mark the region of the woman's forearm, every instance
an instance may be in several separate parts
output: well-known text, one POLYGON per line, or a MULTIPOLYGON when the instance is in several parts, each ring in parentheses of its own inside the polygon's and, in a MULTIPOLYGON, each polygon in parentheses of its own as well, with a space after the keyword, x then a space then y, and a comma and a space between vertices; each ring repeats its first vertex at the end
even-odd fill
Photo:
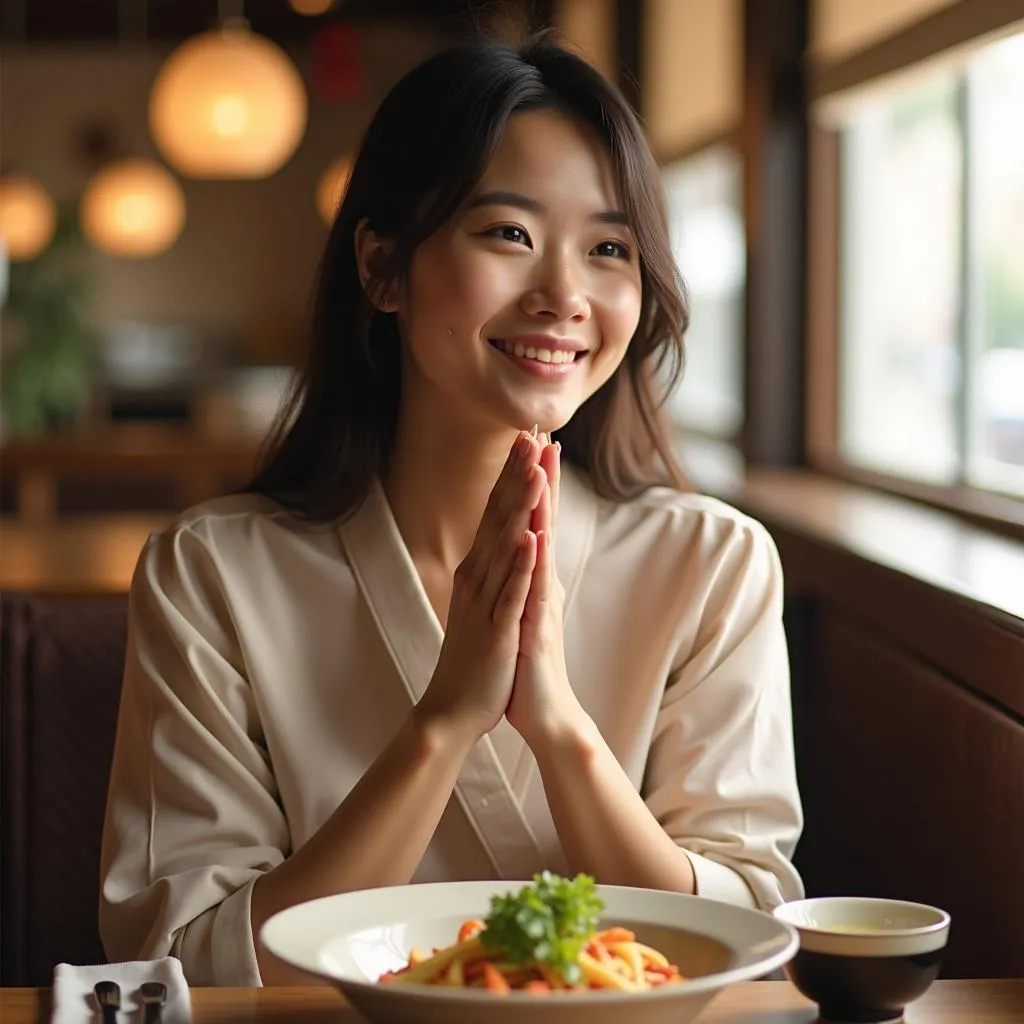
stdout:
POLYGON ((549 806, 564 852, 573 871, 590 873, 600 883, 691 893, 695 892, 695 876, 689 858, 661 828, 590 718, 580 711, 549 729, 533 746, 549 806))
POLYGON ((258 933, 264 922, 282 909, 307 900, 343 892, 408 883, 430 841, 451 794, 463 763, 476 738, 451 723, 427 718, 415 709, 399 732, 320 830, 288 859, 259 879, 252 892, 251 921, 263 984, 308 984, 311 979, 281 964, 259 948, 258 933))

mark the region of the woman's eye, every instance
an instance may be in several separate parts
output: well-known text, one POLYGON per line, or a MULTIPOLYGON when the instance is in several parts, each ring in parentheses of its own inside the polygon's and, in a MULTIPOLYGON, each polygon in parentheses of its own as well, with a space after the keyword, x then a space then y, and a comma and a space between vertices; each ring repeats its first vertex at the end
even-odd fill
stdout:
POLYGON ((520 227, 510 225, 494 228, 491 234, 504 240, 519 244, 530 245, 529 235, 520 227))
POLYGON ((629 249, 621 243, 612 241, 605 241, 597 245, 592 252, 599 256, 623 259, 629 259, 630 255, 629 249))

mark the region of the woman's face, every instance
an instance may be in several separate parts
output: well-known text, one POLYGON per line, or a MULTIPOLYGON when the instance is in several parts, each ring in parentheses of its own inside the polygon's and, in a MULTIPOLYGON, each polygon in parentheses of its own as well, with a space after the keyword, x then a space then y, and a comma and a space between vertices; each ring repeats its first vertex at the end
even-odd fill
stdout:
POLYGON ((513 116, 490 165, 459 213, 416 251, 397 309, 406 343, 403 402, 444 422, 470 426, 557 429, 612 375, 624 356, 641 314, 641 275, 635 240, 625 219, 610 158, 594 133, 552 110, 539 110, 513 116))

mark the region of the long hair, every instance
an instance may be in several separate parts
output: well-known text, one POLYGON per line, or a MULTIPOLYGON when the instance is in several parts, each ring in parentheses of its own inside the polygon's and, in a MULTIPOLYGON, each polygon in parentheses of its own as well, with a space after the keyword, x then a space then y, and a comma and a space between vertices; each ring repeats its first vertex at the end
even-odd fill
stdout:
POLYGON ((621 94, 584 60, 540 35, 517 47, 495 42, 471 42, 442 51, 407 74, 385 97, 363 139, 320 266, 310 344, 305 366, 269 437, 263 465, 246 489, 266 494, 303 517, 319 520, 344 519, 360 506, 392 453, 401 397, 401 343, 396 317, 377 313, 359 280, 354 243, 355 226, 365 217, 374 233, 391 241, 390 256, 371 289, 378 296, 407 274, 415 250, 458 211, 484 172, 511 117, 521 111, 553 108, 593 130, 607 147, 638 247, 642 288, 640 321, 620 366, 556 434, 565 460, 585 471, 599 495, 623 501, 658 483, 684 488, 684 478, 673 455, 661 411, 664 400, 681 377, 688 312, 681 281, 671 252, 657 167, 638 120, 621 94))

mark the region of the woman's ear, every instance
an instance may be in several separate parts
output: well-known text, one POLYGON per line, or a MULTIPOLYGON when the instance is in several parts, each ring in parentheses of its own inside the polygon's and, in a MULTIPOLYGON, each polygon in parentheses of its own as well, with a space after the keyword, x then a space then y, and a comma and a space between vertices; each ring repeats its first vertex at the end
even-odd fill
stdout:
POLYGON ((397 311, 397 303, 393 294, 382 287, 382 282, 385 278, 385 267, 393 249, 392 243, 379 237, 368 225, 368 218, 363 218, 357 224, 354 235, 355 254, 360 281, 365 294, 376 309, 385 313, 393 313, 397 311))

